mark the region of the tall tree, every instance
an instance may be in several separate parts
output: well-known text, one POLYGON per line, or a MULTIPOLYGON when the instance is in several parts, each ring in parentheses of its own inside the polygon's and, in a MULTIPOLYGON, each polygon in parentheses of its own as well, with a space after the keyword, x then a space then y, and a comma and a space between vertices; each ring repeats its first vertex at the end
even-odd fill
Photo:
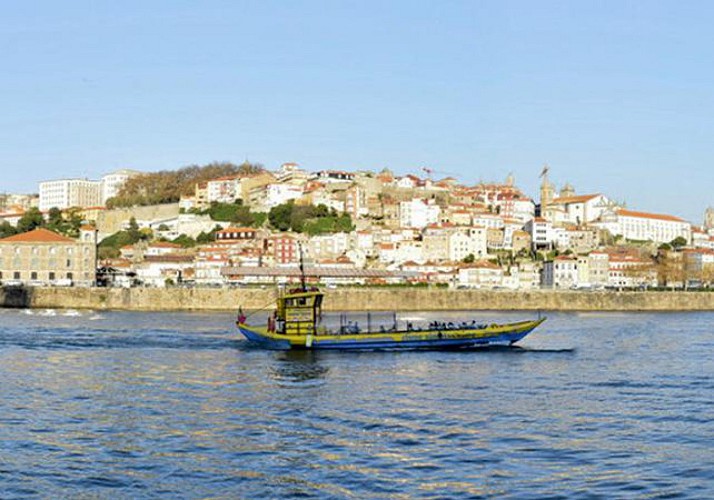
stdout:
POLYGON ((30 231, 36 228, 44 226, 45 221, 41 213, 37 207, 32 207, 22 216, 18 222, 17 226, 18 232, 22 233, 30 231))

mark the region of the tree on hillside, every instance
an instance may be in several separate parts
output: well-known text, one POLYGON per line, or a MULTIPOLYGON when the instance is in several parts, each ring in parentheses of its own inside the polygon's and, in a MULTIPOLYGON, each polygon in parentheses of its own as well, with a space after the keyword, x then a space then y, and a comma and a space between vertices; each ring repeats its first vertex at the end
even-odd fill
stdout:
POLYGON ((241 175, 252 175, 266 171, 261 164, 245 162, 239 166, 228 162, 215 162, 203 166, 193 165, 181 168, 174 171, 162 171, 138 175, 127 180, 120 190, 117 196, 106 201, 109 208, 172 203, 179 201, 181 196, 193 195, 196 185, 214 179, 226 176, 241 175))
POLYGON ((39 209, 35 207, 32 207, 22 216, 18 222, 17 227, 18 232, 21 233, 27 232, 40 227, 44 226, 44 219, 39 209))
POLYGON ((671 247, 675 249, 677 249, 687 246, 687 239, 681 236, 676 237, 678 238, 673 239, 670 243, 671 247))
POLYGON ((294 206, 294 202, 291 200, 289 202, 275 206, 268 212, 268 219, 272 227, 280 231, 286 231, 290 229, 291 225, 291 218, 294 206))
POLYGON ((303 232, 312 235, 340 232, 349 232, 354 228, 350 214, 338 214, 335 210, 331 210, 323 204, 315 206, 311 205, 295 205, 293 201, 285 203, 272 208, 267 216, 272 228, 282 231, 292 230, 299 233, 303 232))
POLYGON ((17 232, 16 228, 6 221, 3 221, 0 225, 0 239, 12 236, 17 233, 17 232))

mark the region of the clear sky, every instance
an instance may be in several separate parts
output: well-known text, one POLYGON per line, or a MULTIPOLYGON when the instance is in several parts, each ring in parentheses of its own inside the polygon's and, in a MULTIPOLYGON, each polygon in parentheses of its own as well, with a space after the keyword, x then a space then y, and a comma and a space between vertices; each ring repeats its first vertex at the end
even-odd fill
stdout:
POLYGON ((579 193, 602 192, 634 209, 674 213, 700 224, 705 207, 714 203, 714 1, 591 1, 390 1, 255 2, 225 1, 19 1, 1 0, 0 5, 0 191, 36 192, 38 180, 76 176, 94 178, 119 167, 150 171, 218 160, 261 162, 271 169, 292 160, 307 168, 381 169, 386 166, 398 173, 416 172, 423 166, 457 175, 463 181, 500 180, 513 171, 518 185, 535 197, 542 163, 548 163, 557 186, 569 180, 579 193))

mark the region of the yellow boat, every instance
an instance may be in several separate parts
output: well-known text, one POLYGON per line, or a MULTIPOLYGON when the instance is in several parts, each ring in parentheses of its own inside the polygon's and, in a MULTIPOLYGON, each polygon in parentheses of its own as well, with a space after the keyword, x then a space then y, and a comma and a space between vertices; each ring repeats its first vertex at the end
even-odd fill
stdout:
POLYGON ((543 322, 545 318, 505 324, 491 324, 481 325, 460 323, 456 325, 449 322, 432 322, 427 328, 417 329, 406 323, 401 330, 396 323, 389 328, 382 327, 377 331, 360 332, 353 324, 333 332, 321 325, 323 294, 318 288, 307 288, 304 284, 301 288, 279 295, 276 309, 265 326, 248 325, 242 314, 237 323, 240 333, 250 342, 265 348, 286 350, 291 349, 365 350, 386 349, 429 349, 433 350, 456 349, 467 349, 497 345, 512 345, 522 339, 543 322))

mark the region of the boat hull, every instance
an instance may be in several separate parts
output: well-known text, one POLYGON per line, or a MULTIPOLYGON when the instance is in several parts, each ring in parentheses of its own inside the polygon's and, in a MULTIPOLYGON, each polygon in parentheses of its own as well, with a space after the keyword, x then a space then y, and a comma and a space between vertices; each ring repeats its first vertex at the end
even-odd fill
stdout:
POLYGON ((379 332, 341 335, 322 334, 314 335, 282 335, 268 331, 264 328, 252 327, 246 324, 238 324, 239 331, 251 343, 264 348, 284 350, 293 349, 328 350, 387 350, 404 349, 449 350, 466 349, 502 345, 511 345, 521 340, 546 319, 498 325, 494 324, 481 328, 470 329, 420 330, 393 332, 379 332))

